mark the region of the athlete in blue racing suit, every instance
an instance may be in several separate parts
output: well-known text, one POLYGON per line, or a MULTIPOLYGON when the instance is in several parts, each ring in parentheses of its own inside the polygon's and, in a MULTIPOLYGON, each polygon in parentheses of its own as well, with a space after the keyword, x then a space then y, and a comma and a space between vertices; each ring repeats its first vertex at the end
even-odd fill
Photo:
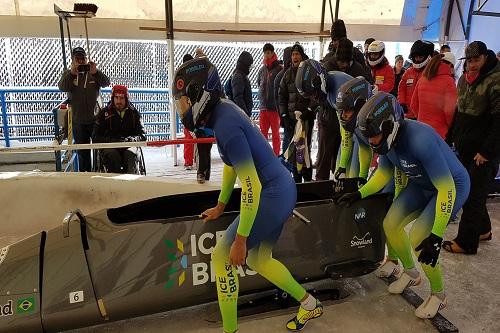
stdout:
POLYGON ((217 219, 223 213, 238 177, 241 184, 241 199, 240 214, 227 229, 224 238, 218 241, 212 256, 215 270, 217 291, 222 318, 224 332, 237 332, 237 305, 239 284, 236 266, 247 263, 252 269, 289 294, 301 303, 298 314, 287 323, 287 328, 292 331, 301 330, 309 320, 321 316, 323 312, 321 303, 307 292, 291 275, 287 268, 280 262, 272 257, 272 249, 296 203, 296 186, 290 174, 280 162, 258 128, 254 126, 246 114, 233 102, 221 98, 222 88, 216 68, 204 57, 185 62, 176 72, 172 91, 183 124, 191 131, 202 125, 213 129, 220 155, 224 163, 222 186, 217 205, 202 213, 206 221, 217 219))

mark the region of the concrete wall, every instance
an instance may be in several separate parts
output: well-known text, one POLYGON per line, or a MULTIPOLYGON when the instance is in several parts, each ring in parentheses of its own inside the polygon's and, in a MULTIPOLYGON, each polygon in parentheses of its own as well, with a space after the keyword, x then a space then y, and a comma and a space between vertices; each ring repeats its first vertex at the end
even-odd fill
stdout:
POLYGON ((219 187, 208 183, 201 185, 193 181, 176 180, 145 176, 81 173, 63 173, 23 172, 0 173, 0 237, 28 235, 55 227, 61 224, 66 213, 78 208, 85 214, 87 214, 107 208, 116 207, 139 201, 161 196, 218 189, 219 187))

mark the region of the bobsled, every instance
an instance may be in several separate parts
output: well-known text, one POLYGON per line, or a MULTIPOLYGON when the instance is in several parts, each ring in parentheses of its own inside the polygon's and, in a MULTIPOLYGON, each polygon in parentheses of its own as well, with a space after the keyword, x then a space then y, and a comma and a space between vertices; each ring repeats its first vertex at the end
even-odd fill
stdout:
MULTIPOLYGON (((199 218, 199 214, 217 202, 218 191, 210 191, 172 195, 142 201, 116 208, 106 209, 85 216, 77 210, 67 214, 58 227, 40 232, 0 250, 0 332, 57 332, 191 306, 216 300, 211 253, 217 241, 239 212, 240 191, 235 189, 223 215, 216 221, 205 223, 199 218)), ((373 271, 384 257, 385 245, 382 222, 390 203, 389 195, 379 194, 355 203, 349 207, 334 203, 333 181, 297 184, 298 196, 294 213, 286 223, 273 255, 284 263, 298 281, 307 282, 321 279, 363 275, 373 271)), ((246 266, 238 267, 241 295, 272 289, 272 285, 246 266)))

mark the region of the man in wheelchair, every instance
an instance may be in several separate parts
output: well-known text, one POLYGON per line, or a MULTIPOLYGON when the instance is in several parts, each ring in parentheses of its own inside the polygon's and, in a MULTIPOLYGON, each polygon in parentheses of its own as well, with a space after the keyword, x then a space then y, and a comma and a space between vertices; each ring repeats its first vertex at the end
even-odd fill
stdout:
MULTIPOLYGON (((93 135, 93 142, 97 143, 118 142, 131 142, 146 141, 145 131, 141 122, 140 114, 130 101, 127 87, 122 85, 115 85, 112 90, 111 99, 107 106, 100 111, 96 117, 93 135)), ((102 165, 107 172, 114 173, 129 173, 134 174, 138 172, 137 167, 137 154, 129 148, 111 148, 100 151, 99 155, 102 165)))

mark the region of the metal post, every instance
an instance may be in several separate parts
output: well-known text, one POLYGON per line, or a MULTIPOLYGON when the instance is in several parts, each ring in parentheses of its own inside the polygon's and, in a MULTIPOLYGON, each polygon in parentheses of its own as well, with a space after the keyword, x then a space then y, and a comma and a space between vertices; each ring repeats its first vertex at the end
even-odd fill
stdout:
POLYGON ((447 17, 445 27, 444 36, 444 40, 446 43, 449 38, 449 35, 451 20, 453 10, 454 2, 456 0, 450 0, 449 4, 448 5, 447 17))
MULTIPOLYGON (((55 141, 59 137, 60 131, 58 120, 58 108, 56 108, 52 110, 54 117, 55 141)), ((61 151, 55 151, 55 157, 56 171, 60 172, 62 170, 61 155, 61 151)))
POLYGON ((7 112, 7 104, 5 98, 5 92, 1 90, 0 95, 0 100, 1 114, 2 118, 4 135, 5 145, 6 147, 10 147, 9 130, 7 112))
MULTIPOLYGON (((174 42, 173 19, 173 13, 172 0, 165 0, 165 5, 167 36, 168 60, 168 85, 170 92, 169 100, 170 116, 170 130, 172 139, 177 139, 176 113, 174 107, 174 100, 173 100, 171 87, 173 86, 174 73, 174 42)), ((172 154, 174 161, 174 166, 178 166, 177 155, 177 146, 172 144, 172 154)))
POLYGON ((339 4, 340 0, 336 0, 336 4, 335 15, 335 21, 339 20, 338 19, 339 8, 339 4))
POLYGON ((63 58, 63 62, 64 70, 68 69, 67 68, 67 59, 65 47, 64 38, 64 28, 62 19, 59 16, 59 23, 60 35, 62 50, 63 58))
MULTIPOLYGON (((471 0, 471 1, 467 18, 467 21, 465 29, 465 36, 466 44, 470 43, 469 42, 470 33, 472 17, 472 14, 476 0, 471 0)), ((457 5, 459 5, 458 3, 457 1, 457 5)))
MULTIPOLYGON (((321 23, 320 26, 320 34, 323 33, 325 24, 325 14, 326 0, 323 0, 322 3, 321 23)), ((320 60, 324 53, 324 46, 325 42, 324 41, 324 37, 320 36, 319 41, 320 39, 320 60)))
POLYGON ((329 0, 330 13, 331 17, 332 23, 335 22, 333 15, 333 11, 332 7, 331 0, 329 0))

